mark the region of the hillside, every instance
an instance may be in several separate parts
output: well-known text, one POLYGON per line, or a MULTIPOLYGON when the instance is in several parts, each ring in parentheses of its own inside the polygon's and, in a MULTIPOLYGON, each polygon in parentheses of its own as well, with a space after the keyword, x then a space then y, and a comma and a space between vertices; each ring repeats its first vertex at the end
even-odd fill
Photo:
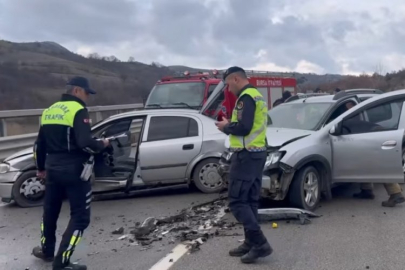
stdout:
POLYGON ((14 43, 0 40, 0 110, 42 108, 47 106, 59 98, 64 89, 64 85, 68 78, 78 75, 87 77, 90 81, 92 87, 98 91, 98 95, 93 98, 89 105, 103 105, 137 103, 144 100, 155 83, 163 76, 174 73, 166 67, 160 67, 156 65, 149 65, 137 62, 122 62, 114 57, 96 59, 84 57, 73 53, 58 44, 50 42, 14 43))
MULTIPOLYGON (((91 100, 89 105, 104 105, 138 103, 144 102, 155 83, 164 76, 182 73, 186 70, 193 72, 210 70, 199 69, 185 66, 170 66, 166 67, 156 63, 149 65, 137 62, 130 58, 128 62, 122 62, 113 56, 102 57, 95 53, 87 57, 75 54, 58 44, 53 42, 14 43, 0 40, 0 110, 43 108, 49 106, 52 102, 56 101, 63 92, 65 83, 68 78, 78 75, 88 77, 93 88, 98 91, 98 95, 91 100)), ((299 91, 305 92, 320 87, 322 91, 332 91, 337 87, 342 89, 359 88, 376 88, 387 91, 405 88, 405 70, 382 75, 376 74, 370 75, 352 76, 329 74, 323 75, 295 73, 274 73, 274 76, 291 76, 297 79, 299 91)))

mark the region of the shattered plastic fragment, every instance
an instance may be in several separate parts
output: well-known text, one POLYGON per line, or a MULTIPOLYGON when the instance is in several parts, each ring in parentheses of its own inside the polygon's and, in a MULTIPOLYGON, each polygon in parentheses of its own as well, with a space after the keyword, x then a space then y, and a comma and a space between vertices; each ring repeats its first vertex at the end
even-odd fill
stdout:
POLYGON ((120 237, 119 236, 118 240, 123 240, 129 237, 127 236, 129 235, 124 235, 120 237))
POLYGON ((111 232, 113 234, 123 234, 124 232, 124 228, 122 227, 119 228, 111 232))
POLYGON ((302 225, 306 224, 310 222, 309 218, 314 217, 320 217, 322 216, 309 211, 297 208, 270 208, 268 209, 259 209, 258 211, 259 217, 259 221, 267 221, 284 220, 299 219, 302 225))

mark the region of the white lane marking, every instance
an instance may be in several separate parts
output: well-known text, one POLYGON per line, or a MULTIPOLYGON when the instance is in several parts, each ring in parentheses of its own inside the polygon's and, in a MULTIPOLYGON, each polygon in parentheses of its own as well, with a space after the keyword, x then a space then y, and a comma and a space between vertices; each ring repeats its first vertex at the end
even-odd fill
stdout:
POLYGON ((169 253, 154 265, 149 269, 152 270, 167 270, 171 268, 174 264, 177 261, 184 255, 188 252, 188 247, 184 244, 179 244, 173 249, 171 253, 169 253))

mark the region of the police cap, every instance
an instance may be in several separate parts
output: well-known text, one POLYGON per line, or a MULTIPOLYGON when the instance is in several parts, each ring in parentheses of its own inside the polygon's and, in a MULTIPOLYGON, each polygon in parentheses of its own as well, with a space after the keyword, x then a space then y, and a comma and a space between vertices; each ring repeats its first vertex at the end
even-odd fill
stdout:
POLYGON ((245 75, 245 70, 239 67, 235 66, 228 68, 223 75, 223 80, 227 79, 225 78, 227 77, 231 74, 237 72, 243 72, 245 75))
POLYGON ((97 92, 90 88, 88 80, 86 78, 77 76, 78 77, 74 77, 67 82, 67 85, 75 86, 83 88, 87 93, 92 94, 97 94, 95 93, 97 92))

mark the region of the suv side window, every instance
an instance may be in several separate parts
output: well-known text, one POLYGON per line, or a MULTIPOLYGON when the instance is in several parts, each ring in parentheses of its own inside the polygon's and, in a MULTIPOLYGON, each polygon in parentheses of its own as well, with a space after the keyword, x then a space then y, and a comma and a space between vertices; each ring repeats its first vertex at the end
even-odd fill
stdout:
POLYGON ((400 119, 402 109, 403 101, 392 101, 386 103, 375 106, 362 111, 355 115, 350 118, 346 119, 342 122, 343 134, 356 134, 373 132, 393 130, 397 130, 400 119), (361 121, 359 115, 364 113, 366 119, 361 121))
POLYGON ((353 99, 349 99, 345 101, 345 102, 335 109, 335 110, 331 115, 328 120, 328 121, 325 122, 325 125, 329 123, 338 117, 342 114, 344 113, 350 108, 354 106, 358 105, 356 101, 353 99), (351 106, 348 106, 348 104, 350 105, 351 103, 351 106))
POLYGON ((383 121, 388 120, 392 118, 392 113, 391 104, 383 104, 385 105, 378 106, 367 110, 367 114, 369 121, 373 123, 377 123, 383 121))
POLYGON ((181 138, 198 136, 198 124, 196 120, 192 118, 188 117, 172 116, 153 116, 150 121, 148 136, 147 141, 153 141, 173 139, 181 138))

